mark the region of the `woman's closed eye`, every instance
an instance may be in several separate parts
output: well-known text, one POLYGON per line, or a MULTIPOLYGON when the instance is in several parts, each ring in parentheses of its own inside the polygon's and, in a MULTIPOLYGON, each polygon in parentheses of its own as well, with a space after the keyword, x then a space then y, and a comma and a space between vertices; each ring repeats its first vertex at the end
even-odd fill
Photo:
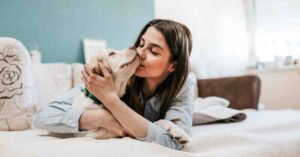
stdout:
POLYGON ((157 52, 152 49, 154 48, 150 48, 151 55, 152 54, 155 56, 159 55, 157 52))
MULTIPOLYGON (((147 48, 150 53, 155 56, 159 55, 159 53, 154 50, 154 47, 151 47, 147 48)), ((145 46, 140 44, 139 47, 142 48, 145 46)))
MULTIPOLYGON (((157 48, 156 47, 152 45, 148 45, 146 48, 148 51, 149 52, 154 56, 156 56, 160 54, 157 52, 157 48)), ((139 42, 138 48, 145 48, 145 43, 143 39, 141 39, 140 44, 139 42)))

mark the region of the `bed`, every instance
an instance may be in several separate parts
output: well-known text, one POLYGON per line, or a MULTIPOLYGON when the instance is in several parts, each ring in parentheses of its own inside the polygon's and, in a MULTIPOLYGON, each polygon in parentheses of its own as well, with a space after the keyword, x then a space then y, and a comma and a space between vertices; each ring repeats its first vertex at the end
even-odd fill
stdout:
MULTIPOLYGON (((287 157, 300 157, 300 110, 257 110, 258 106, 260 91, 260 79, 256 76, 236 76, 211 79, 198 79, 195 89, 195 93, 196 97, 202 97, 217 96, 227 99, 230 103, 229 107, 235 109, 239 109, 248 116, 244 121, 232 123, 217 123, 198 125, 192 127, 191 141, 185 145, 182 150, 173 150, 154 143, 148 143, 139 141, 128 137, 103 140, 98 140, 85 137, 71 138, 66 137, 61 138, 50 136, 44 130, 30 129, 19 131, 0 131, 0 157, 85 157, 120 156, 124 157, 145 156, 158 157, 162 156, 183 157, 195 156, 200 157, 287 157)), ((73 64, 53 63, 49 64, 33 63, 33 73, 37 95, 37 109, 45 105, 51 100, 69 90, 75 85, 80 82, 80 71, 83 65, 81 64, 73 64)), ((8 38, 0 38, 0 50, 9 54, 13 51, 29 55, 26 49, 18 40, 8 38), (8 47, 7 45, 12 45, 13 49, 8 47)), ((5 111, 3 107, 0 111, 0 120, 5 111)), ((28 96, 33 96, 29 92, 28 96)), ((0 127, 5 123, 0 123, 0 127)))

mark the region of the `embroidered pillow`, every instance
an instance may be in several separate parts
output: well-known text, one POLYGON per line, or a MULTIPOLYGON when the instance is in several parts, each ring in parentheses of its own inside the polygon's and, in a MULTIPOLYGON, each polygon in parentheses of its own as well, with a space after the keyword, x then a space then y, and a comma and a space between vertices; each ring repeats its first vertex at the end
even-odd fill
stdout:
POLYGON ((17 130, 23 130, 31 128, 31 122, 32 116, 35 111, 36 98, 34 85, 31 66, 31 60, 28 53, 27 49, 18 41, 12 38, 0 37, 0 130, 8 131, 17 130))

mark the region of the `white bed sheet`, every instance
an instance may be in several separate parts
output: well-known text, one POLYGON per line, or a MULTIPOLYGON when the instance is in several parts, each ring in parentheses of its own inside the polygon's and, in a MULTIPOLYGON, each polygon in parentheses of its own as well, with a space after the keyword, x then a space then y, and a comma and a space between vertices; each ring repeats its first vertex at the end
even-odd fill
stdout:
POLYGON ((142 142, 127 137, 119 139, 99 140, 88 138, 59 138, 48 136, 46 132, 41 130, 33 130, 9 132, 0 131, 0 157, 86 157, 84 156, 93 157, 107 156, 138 157, 145 156, 158 157, 162 156, 183 157, 193 156, 202 157, 267 157, 300 157, 300 111, 294 110, 268 111, 243 110, 247 115, 247 119, 243 122, 224 124, 214 124, 194 126, 192 129, 192 141, 185 146, 183 150, 179 151, 166 148, 153 143, 142 142))

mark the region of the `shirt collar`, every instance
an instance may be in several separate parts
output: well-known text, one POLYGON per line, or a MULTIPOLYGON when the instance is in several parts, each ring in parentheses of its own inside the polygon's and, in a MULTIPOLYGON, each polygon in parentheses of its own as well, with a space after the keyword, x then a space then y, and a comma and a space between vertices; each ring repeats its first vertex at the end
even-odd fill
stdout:
POLYGON ((144 100, 141 91, 140 93, 140 97, 142 101, 142 103, 148 104, 149 102, 150 104, 154 110, 158 113, 160 109, 160 104, 158 98, 158 96, 156 95, 152 97, 146 102, 144 102, 144 100))
POLYGON ((153 96, 153 97, 148 100, 148 101, 154 110, 158 113, 160 110, 160 103, 158 99, 158 96, 153 96))

